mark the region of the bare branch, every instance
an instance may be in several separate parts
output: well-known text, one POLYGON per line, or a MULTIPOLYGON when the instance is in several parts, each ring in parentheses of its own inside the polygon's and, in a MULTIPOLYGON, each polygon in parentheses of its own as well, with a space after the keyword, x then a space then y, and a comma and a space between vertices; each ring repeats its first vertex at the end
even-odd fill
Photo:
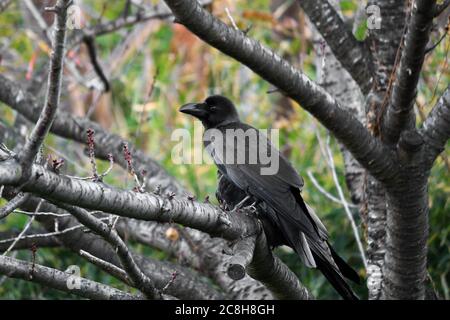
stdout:
POLYGON ((448 86, 444 93, 432 110, 423 124, 423 128, 421 129, 421 133, 426 143, 427 150, 425 154, 427 158, 427 164, 430 169, 435 160, 444 150, 447 142, 450 138, 450 86, 448 86))
POLYGON ((349 72, 352 77, 359 85, 363 93, 367 94, 371 88, 373 79, 370 53, 368 49, 354 37, 351 30, 347 26, 333 7, 327 0, 299 0, 300 5, 326 41, 329 46, 336 57, 345 69, 349 72))
POLYGON ((10 200, 7 204, 0 208, 0 220, 6 217, 17 208, 21 206, 24 202, 26 202, 29 196, 29 194, 20 192, 17 196, 10 200))
MULTIPOLYGON (((341 205, 343 205, 343 202, 338 198, 326 191, 319 183, 316 179, 313 174, 309 169, 307 172, 307 174, 313 184, 319 192, 332 201, 341 205)), ((351 207, 357 207, 357 206, 347 202, 346 200, 348 206, 351 207)))
MULTIPOLYGON (((32 217, 29 217, 27 222, 23 229, 19 234, 17 237, 5 251, 3 254, 3 256, 7 256, 8 254, 15 246, 20 240, 27 232, 30 229, 31 225, 35 219, 35 216, 30 216, 32 217)), ((37 206, 35 210, 35 212, 38 212, 40 209, 43 200, 41 200, 37 206)))
POLYGON ((79 255, 87 260, 93 264, 99 267, 104 270, 118 279, 131 286, 135 286, 125 270, 122 269, 118 267, 113 264, 94 256, 88 252, 83 250, 79 250, 79 255))
MULTIPOLYGON (((185 299, 212 300, 223 299, 223 295, 212 287, 209 283, 201 279, 200 275, 182 266, 159 260, 149 258, 133 253, 133 257, 143 272, 152 277, 157 288, 163 288, 170 280, 170 275, 175 271, 179 276, 177 281, 173 283, 167 291, 167 293, 178 298, 185 299)), ((90 232, 85 232, 85 227, 77 222, 75 218, 65 216, 67 212, 47 202, 43 202, 43 208, 46 210, 51 210, 65 217, 58 219, 61 230, 66 230, 77 229, 70 232, 62 232, 56 235, 63 246, 78 254, 83 250, 95 257, 122 269, 123 267, 118 258, 115 250, 101 237, 90 232)), ((48 216, 38 216, 37 218, 45 227, 49 231, 54 230, 55 226, 54 219, 48 216)), ((27 210, 32 210, 38 201, 34 196, 26 204, 27 210)), ((109 216, 99 219, 105 222, 109 220, 109 216)), ((102 270, 108 272, 107 268, 102 270)))
POLYGON ((334 160, 331 150, 327 141, 326 147, 328 162, 333 179, 341 201, 346 213, 348 219, 349 219, 355 239, 365 268, 367 268, 367 262, 363 245, 359 235, 359 231, 357 227, 352 214, 349 208, 349 206, 346 200, 338 179, 335 167, 334 160))
POLYGON ((415 0, 412 10, 412 16, 410 21, 405 39, 404 47, 394 83, 389 107, 385 116, 382 131, 382 136, 388 143, 393 145, 397 143, 401 132, 415 127, 414 103, 417 92, 417 86, 421 70, 423 65, 426 48, 428 43, 434 16, 436 1, 422 0, 415 0))
MULTIPOLYGON (((79 230, 81 229, 86 230, 85 226, 81 224, 79 224, 66 228, 62 230, 44 233, 38 233, 26 234, 21 237, 20 238, 17 244, 18 245, 23 242, 26 243, 31 243, 35 242, 37 243, 41 242, 41 241, 45 243, 46 239, 51 239, 55 237, 79 230)), ((13 243, 19 237, 15 236, 14 238, 2 239, 0 241, 0 245, 4 245, 9 243, 13 243)), ((109 217, 99 219, 102 221, 109 220, 109 217)), ((15 246, 14 248, 19 249, 15 246)))
POLYGON ((56 12, 56 27, 52 44, 53 50, 51 58, 47 92, 43 108, 35 127, 25 145, 19 155, 21 163, 24 168, 29 168, 42 144, 51 126, 57 110, 59 103, 62 81, 62 75, 65 50, 66 31, 67 9, 70 0, 59 0, 55 6, 56 12))
MULTIPOLYGON (((154 19, 166 19, 173 16, 171 11, 162 3, 158 3, 157 5, 146 9, 144 12, 140 12, 135 15, 131 15, 123 16, 115 20, 100 24, 96 25, 73 36, 68 42, 70 47, 71 47, 82 41, 85 36, 91 36, 95 37, 111 33, 123 28, 132 26, 139 23, 154 19)), ((202 0, 201 2, 203 6, 211 3, 211 0, 202 0)))
MULTIPOLYGON (((55 247, 61 247, 61 242, 57 238, 52 236, 42 237, 38 237, 32 238, 30 236, 43 234, 42 230, 32 230, 32 233, 29 233, 21 237, 19 241, 15 245, 13 250, 18 250, 29 249, 36 245, 37 248, 41 248, 48 247, 46 248, 55 247)), ((6 231, 4 232, 0 232, 0 252, 6 251, 10 246, 18 237, 18 232, 13 232, 6 231)))
POLYGON ((247 66, 296 101, 306 110, 314 116, 342 142, 362 165, 381 181, 387 181, 394 177, 397 170, 389 151, 376 139, 372 137, 366 129, 353 115, 339 107, 338 103, 322 88, 309 79, 306 75, 295 69, 287 62, 271 51, 265 48, 258 42, 247 37, 243 32, 235 30, 213 16, 205 10, 194 0, 165 0, 174 13, 177 19, 203 40, 216 48, 247 66))
POLYGON ((86 210, 56 202, 58 206, 68 211, 81 223, 96 233, 100 235, 115 248, 123 266, 130 278, 140 291, 144 293, 149 299, 160 299, 161 295, 156 289, 152 280, 144 274, 134 260, 129 250, 126 245, 114 229, 113 231, 107 224, 102 222, 90 214, 86 210))
POLYGON ((227 273, 230 278, 234 280, 239 280, 245 277, 246 273, 247 266, 251 263, 255 246, 256 236, 246 236, 242 239, 238 240, 234 247, 234 252, 231 258, 227 262, 228 266, 227 273))
POLYGON ((8 257, 0 256, 0 274, 6 275, 7 277, 20 279, 33 282, 68 293, 74 294, 83 298, 103 300, 131 300, 142 299, 142 297, 133 295, 103 284, 83 278, 75 276, 71 274, 36 264, 34 264, 8 257), (72 279, 76 280, 78 285, 73 287, 68 285, 72 279))

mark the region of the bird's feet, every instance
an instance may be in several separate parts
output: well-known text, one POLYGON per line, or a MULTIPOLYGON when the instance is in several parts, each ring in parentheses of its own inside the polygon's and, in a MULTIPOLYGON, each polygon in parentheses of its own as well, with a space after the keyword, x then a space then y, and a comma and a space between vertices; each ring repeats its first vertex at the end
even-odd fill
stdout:
POLYGON ((252 197, 249 196, 247 196, 236 205, 234 207, 231 211, 232 212, 236 212, 240 210, 247 201, 252 197))

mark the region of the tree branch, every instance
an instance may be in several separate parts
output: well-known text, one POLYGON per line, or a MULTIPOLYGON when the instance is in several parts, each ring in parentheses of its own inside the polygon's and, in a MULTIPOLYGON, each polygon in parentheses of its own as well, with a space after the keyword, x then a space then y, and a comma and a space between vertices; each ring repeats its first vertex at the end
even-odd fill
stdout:
POLYGON ((422 0, 416 0, 413 5, 411 18, 405 40, 404 48, 402 54, 394 83, 389 107, 385 116, 382 131, 382 136, 389 144, 394 145, 397 143, 401 132, 415 127, 414 101, 417 94, 417 86, 424 59, 426 47, 428 43, 435 10, 436 1, 422 0))
MULTIPOLYGON (((118 19, 96 25, 86 30, 82 30, 71 38, 69 40, 69 48, 81 42, 85 36, 90 36, 95 37, 103 35, 117 31, 123 28, 129 27, 139 23, 154 19, 166 19, 173 16, 172 12, 170 11, 164 3, 158 3, 157 5, 150 8, 146 8, 145 12, 140 12, 134 15, 121 15, 118 19)), ((211 3, 211 0, 201 0, 201 5, 206 5, 211 3)))
MULTIPOLYGON (((37 237, 34 238, 29 236, 39 235, 43 234, 42 230, 32 230, 32 232, 29 232, 18 241, 14 247, 14 250, 19 250, 30 249, 34 246, 38 248, 49 247, 60 247, 61 243, 55 236, 37 237)), ((17 238, 19 232, 14 232, 6 231, 4 232, 0 232, 0 252, 6 251, 17 238)))
POLYGON ((100 283, 96 282, 54 269, 4 256, 0 256, 0 273, 12 278, 16 278, 37 283, 49 287, 65 292, 77 295, 83 298, 105 300, 131 300, 142 299, 142 297, 130 294, 100 283), (68 285, 73 278, 80 285, 72 287, 68 285))
POLYGON ((99 220, 85 210, 80 208, 63 204, 57 201, 56 205, 62 208, 69 212, 81 223, 97 234, 103 237, 111 246, 117 250, 117 253, 124 268, 130 278, 140 291, 144 293, 149 299, 161 299, 161 294, 156 289, 152 280, 143 273, 134 260, 127 246, 119 236, 116 231, 105 223, 99 220))
POLYGON ((7 217, 7 216, 22 204, 28 200, 29 194, 20 192, 17 196, 10 200, 7 204, 2 207, 0 207, 0 220, 7 217))
POLYGON ((255 250, 253 255, 253 259, 247 269, 250 276, 262 282, 272 291, 276 298, 284 300, 287 299, 310 300, 314 298, 308 291, 299 281, 296 275, 277 257, 273 255, 267 244, 265 233, 261 231, 256 240, 255 250))
POLYGON ((360 42, 355 38, 351 31, 346 25, 332 5, 326 0, 299 0, 300 5, 308 16, 311 21, 319 31, 325 40, 335 56, 352 77, 358 84, 364 94, 368 93, 372 85, 373 78, 372 71, 370 51, 360 42))
POLYGON ((450 138, 450 86, 448 86, 444 93, 432 110, 423 124, 423 128, 420 130, 426 144, 426 152, 425 152, 428 168, 431 168, 436 159, 444 150, 447 142, 450 138))
POLYGON ((249 38, 242 32, 229 27, 206 11, 194 0, 165 0, 176 16, 177 20, 206 42, 228 55, 247 66, 296 101, 306 110, 314 116, 342 142, 352 153, 359 162, 381 181, 387 181, 393 178, 397 170, 389 151, 385 149, 377 139, 373 138, 360 122, 348 112, 339 107, 338 103, 322 88, 309 79, 306 75, 295 69, 287 62, 271 51, 265 48, 258 42, 249 38))
POLYGON ((53 49, 51 57, 50 68, 48 79, 48 87, 43 109, 35 126, 28 140, 19 155, 21 163, 24 168, 29 168, 40 148, 50 128, 56 113, 59 104, 62 81, 63 64, 65 51, 66 30, 67 10, 70 0, 59 0, 54 8, 56 15, 56 26, 52 45, 53 49))
POLYGON ((113 264, 99 258, 93 255, 86 251, 82 250, 80 250, 79 255, 87 260, 93 264, 99 267, 115 277, 125 283, 131 286, 138 287, 138 285, 133 283, 132 279, 128 276, 128 273, 124 270, 118 267, 113 264))

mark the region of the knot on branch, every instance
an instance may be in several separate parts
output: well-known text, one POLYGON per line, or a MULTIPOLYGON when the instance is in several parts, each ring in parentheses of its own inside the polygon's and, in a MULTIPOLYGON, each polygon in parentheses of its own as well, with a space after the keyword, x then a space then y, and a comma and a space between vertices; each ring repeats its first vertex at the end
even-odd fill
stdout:
POLYGON ((415 130, 407 130, 402 132, 398 144, 398 153, 399 159, 402 163, 406 164, 407 163, 412 164, 417 163, 420 158, 422 147, 424 143, 423 137, 415 130))
POLYGON ((424 142, 424 141, 421 135, 415 130, 407 130, 402 133, 399 142, 399 147, 405 151, 409 153, 415 153, 419 151, 424 142))

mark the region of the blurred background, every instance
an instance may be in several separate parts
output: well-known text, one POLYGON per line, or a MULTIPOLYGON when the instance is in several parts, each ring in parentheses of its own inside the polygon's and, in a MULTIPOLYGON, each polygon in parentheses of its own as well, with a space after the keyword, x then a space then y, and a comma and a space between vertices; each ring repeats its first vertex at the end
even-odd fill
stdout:
MULTIPOLYGON (((105 128, 133 142, 162 165, 200 200, 208 196, 215 204, 216 168, 212 165, 174 165, 171 159, 172 148, 178 141, 171 141, 171 133, 178 128, 194 129, 194 120, 181 114, 177 110, 183 103, 202 100, 210 94, 222 94, 234 101, 243 120, 258 128, 280 128, 280 148, 305 180, 303 197, 315 210, 329 230, 333 244, 339 253, 364 277, 365 272, 350 224, 341 203, 330 200, 324 192, 339 197, 323 147, 329 138, 326 131, 307 113, 245 67, 205 44, 183 27, 168 20, 152 19, 96 37, 97 58, 110 85, 110 91, 105 94, 89 59, 86 45, 74 44, 68 48, 62 100, 62 108, 78 116, 86 116, 98 122, 105 128)), ((317 47, 315 32, 295 1, 273 0, 234 1, 230 0, 214 0, 208 7, 221 20, 231 25, 231 17, 239 28, 283 56, 313 79, 317 79, 322 57, 317 47)), ((43 7, 52 5, 54 1, 36 0, 15 0, 0 15, 0 72, 20 82, 22 86, 30 89, 37 97, 42 98, 45 90, 50 48, 48 40, 42 28, 52 24, 52 16, 44 13, 43 7)), ((429 272, 435 287, 442 296, 449 300, 450 241, 450 209, 448 201, 450 193, 448 151, 445 156, 439 159, 431 175, 429 198, 430 205, 429 272)), ((417 99, 418 115, 426 115, 449 82, 448 55, 450 40, 448 35, 426 59, 417 99)), ((51 135, 46 141, 45 154, 65 158, 65 170, 75 175, 85 176, 90 174, 90 165, 83 146, 51 135)), ((37 259, 39 263, 64 270, 70 265, 80 265, 82 276, 121 287, 120 283, 64 249, 40 249, 37 259)), ((121 18, 129 1, 84 0, 75 2, 81 9, 81 29, 121 18)), ((300 278, 313 294, 326 300, 338 297, 319 271, 305 269, 295 254, 280 247, 276 252, 300 278)), ((31 283, 0 277, 0 299, 40 299, 67 298, 67 295, 31 283)), ((343 160, 335 140, 331 137, 329 142, 340 183, 349 204, 351 200, 345 186, 343 160)), ((133 188, 133 179, 123 170, 116 165, 104 181, 122 188, 133 188)), ((0 231, 21 230, 26 222, 26 216, 12 215, 0 222, 0 231)), ((358 1, 339 1, 342 12, 351 24, 358 9, 358 1)), ((0 123, 13 124, 17 114, 0 103, 0 123)), ((159 251, 135 244, 136 250, 160 259, 176 259, 159 251)), ((133 1, 129 14, 134 14, 142 8, 158 5, 159 1, 133 1)), ((364 241, 366 229, 355 207, 351 209, 364 241)), ((366 35, 364 20, 354 32, 360 40, 366 35)), ((19 259, 31 260, 31 252, 22 251, 15 253, 19 259)), ((354 289, 365 299, 367 290, 365 284, 354 289)), ((99 171, 105 170, 109 164, 99 161, 99 171)), ((433 38, 438 41, 440 33, 435 31, 433 38)), ((69 32, 69 39, 77 32, 69 32)))

